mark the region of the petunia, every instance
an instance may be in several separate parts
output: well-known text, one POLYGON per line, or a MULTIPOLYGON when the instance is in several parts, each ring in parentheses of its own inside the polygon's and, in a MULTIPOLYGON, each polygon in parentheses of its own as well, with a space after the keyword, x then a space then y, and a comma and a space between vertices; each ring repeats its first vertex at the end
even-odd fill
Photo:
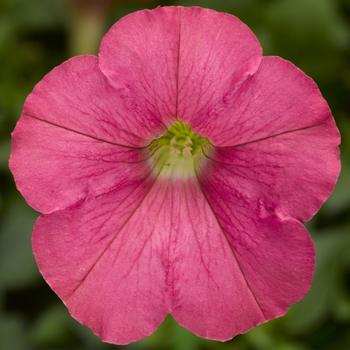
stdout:
POLYGON ((234 16, 203 8, 161 7, 130 14, 116 23, 103 39, 98 56, 76 56, 51 71, 40 81, 26 100, 21 117, 14 131, 10 164, 18 189, 30 205, 42 214, 35 224, 33 235, 33 250, 39 268, 46 281, 64 302, 72 316, 90 328, 106 342, 125 344, 151 335, 169 313, 181 325, 199 336, 223 341, 286 313, 288 306, 300 300, 310 288, 314 265, 313 244, 303 223, 312 217, 331 193, 339 172, 339 134, 329 108, 314 82, 291 63, 278 57, 262 56, 262 50, 251 30, 234 16))

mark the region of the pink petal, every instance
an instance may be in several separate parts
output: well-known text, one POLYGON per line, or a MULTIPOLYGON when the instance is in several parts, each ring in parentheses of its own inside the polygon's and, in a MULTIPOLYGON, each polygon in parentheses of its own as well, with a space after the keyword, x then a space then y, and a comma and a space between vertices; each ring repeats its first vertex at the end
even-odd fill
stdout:
POLYGON ((215 174, 220 174, 220 179, 225 178, 225 183, 232 184, 234 192, 239 193, 253 201, 256 211, 261 204, 266 205, 272 210, 286 216, 297 218, 302 221, 306 221, 314 215, 329 196, 333 189, 340 171, 339 145, 339 134, 332 119, 330 119, 322 124, 288 133, 284 133, 258 141, 244 144, 238 146, 217 148, 216 152, 211 156, 214 160, 212 167, 215 174))
POLYGON ((169 273, 172 283, 172 314, 179 324, 196 334, 202 337, 221 341, 230 339, 236 335, 244 332, 256 325, 262 323, 265 319, 250 290, 240 269, 239 262, 236 258, 228 240, 212 210, 197 184, 193 183, 172 188, 173 208, 173 227, 170 238, 169 247, 170 266, 169 273))
POLYGON ((65 208, 85 198, 88 193, 97 195, 109 190, 129 177, 142 179, 147 175, 148 166, 142 162, 146 157, 143 149, 123 146, 118 143, 130 145, 145 144, 150 135, 146 121, 123 108, 123 102, 117 95, 115 90, 108 84, 97 66, 97 58, 92 56, 84 56, 69 60, 49 73, 35 88, 32 94, 27 98, 22 116, 17 125, 13 134, 10 164, 18 188, 31 206, 40 211, 46 213, 65 208))
POLYGON ((131 109, 150 114, 157 118, 161 119, 167 124, 174 119, 176 112, 176 86, 179 26, 178 20, 179 14, 179 9, 175 7, 159 7, 153 10, 146 10, 135 12, 124 17, 115 24, 105 36, 101 44, 99 56, 100 67, 102 71, 113 85, 128 103, 131 109))
POLYGON ((26 100, 23 111, 24 114, 62 128, 68 129, 100 140, 130 146, 144 146, 155 133, 160 132, 164 129, 162 123, 145 111, 140 111, 131 108, 127 101, 110 85, 99 69, 97 56, 77 56, 65 62, 48 73, 36 86, 26 100))
POLYGON ((122 344, 137 340, 153 332, 167 313, 171 313, 180 324, 199 335, 211 339, 226 340, 266 320, 280 315, 285 312, 288 304, 297 301, 306 291, 310 284, 313 262, 313 249, 309 237, 301 224, 292 219, 282 220, 275 216, 247 219, 250 207, 244 208, 246 215, 242 215, 242 209, 238 207, 238 214, 231 213, 229 218, 214 213, 216 202, 209 205, 196 182, 167 182, 156 180, 148 191, 135 190, 132 195, 121 199, 126 193, 122 188, 114 193, 87 200, 75 208, 41 217, 36 225, 33 240, 34 251, 41 272, 47 281, 65 303, 74 317, 91 328, 107 342, 122 344), (229 227, 224 225, 232 217, 237 218, 229 227))
POLYGON ((153 217, 148 217, 148 211, 157 213, 161 211, 158 190, 150 191, 152 184, 148 182, 126 186, 121 186, 108 194, 94 198, 90 198, 76 207, 42 216, 36 223, 33 235, 33 249, 40 271, 50 286, 60 297, 68 308, 72 316, 90 328, 106 342, 125 344, 150 335, 165 317, 167 310, 165 299, 165 284, 163 263, 159 254, 159 235, 154 233, 153 217))
POLYGON ((176 117, 187 122, 204 109, 212 108, 224 98, 232 95, 247 77, 256 71, 261 59, 261 48, 257 40, 249 28, 235 17, 231 15, 197 7, 159 7, 153 10, 140 11, 127 16, 115 24, 105 37, 102 43, 99 56, 101 69, 114 86, 128 99, 134 108, 149 111, 168 124, 176 117))
POLYGON ((262 49, 256 37, 246 25, 233 15, 222 13, 207 9, 192 7, 194 8, 181 8, 179 51, 178 76, 178 108, 177 117, 187 122, 192 120, 212 109, 219 103, 231 98, 234 93, 248 77, 255 73, 258 68, 262 58, 262 49))
POLYGON ((150 172, 149 167, 144 161, 146 156, 142 149, 128 148, 105 142, 53 125, 28 116, 23 115, 17 125, 13 137, 12 150, 10 162, 10 166, 18 188, 31 206, 41 212, 47 213, 57 210, 66 208, 82 200, 87 196, 96 196, 109 191, 119 186, 126 186, 130 183, 145 181, 150 172))
POLYGON ((293 219, 282 220, 274 216, 260 218, 251 213, 251 207, 238 199, 232 204, 229 200, 230 209, 222 208, 230 198, 220 197, 218 193, 213 193, 211 188, 204 189, 204 195, 197 185, 193 184, 186 187, 177 188, 178 197, 181 202, 173 206, 174 217, 179 219, 172 232, 172 241, 170 253, 173 258, 172 268, 173 278, 173 316, 182 325, 199 336, 223 341, 245 332, 256 325, 285 313, 288 305, 297 301, 303 296, 310 286, 313 267, 313 249, 311 240, 303 226, 293 219), (216 210, 221 211, 219 215, 216 210))
MULTIPOLYGON (((255 201, 245 195, 234 181, 217 170, 210 175, 203 176, 200 181, 207 207, 206 219, 211 228, 205 230, 208 248, 204 250, 201 244, 202 254, 208 267, 208 280, 214 268, 218 267, 217 275, 224 274, 225 282, 214 274, 213 278, 217 283, 216 289, 220 290, 222 301, 211 298, 215 291, 215 284, 211 285, 201 299, 203 303, 198 309, 190 304, 181 311, 180 317, 175 314, 180 323, 199 335, 213 339, 225 340, 237 334, 242 333, 263 322, 283 315, 287 310, 288 306, 300 300, 310 288, 314 265, 314 252, 311 238, 301 223, 293 218, 281 216, 262 203, 257 209, 255 201), (211 312, 219 305, 214 314, 226 317, 214 326, 210 323, 215 317, 211 312), (223 266, 218 266, 218 259, 227 260, 223 266), (212 245, 216 238, 222 245, 212 245), (201 323, 195 318, 199 311, 201 323)), ((192 291, 206 284, 205 279, 200 280, 197 272, 187 268, 195 263, 184 262, 183 274, 189 276, 183 288, 188 288, 192 291)), ((196 228, 201 226, 199 220, 192 223, 196 228)), ((195 209, 194 220, 199 213, 195 209)))
POLYGON ((198 132, 209 137, 217 146, 231 146, 265 138, 278 134, 305 128, 313 127, 329 120, 333 120, 330 110, 315 83, 299 69, 289 62, 277 57, 264 57, 258 71, 251 78, 246 81, 236 93, 215 106, 192 119, 191 124, 198 132))

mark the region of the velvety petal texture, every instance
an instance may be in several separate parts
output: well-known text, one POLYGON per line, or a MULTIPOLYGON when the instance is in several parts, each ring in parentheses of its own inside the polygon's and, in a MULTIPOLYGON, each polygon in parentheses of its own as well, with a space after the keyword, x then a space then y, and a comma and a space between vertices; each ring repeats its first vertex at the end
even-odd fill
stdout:
POLYGON ((151 115, 167 124, 176 117, 177 81, 179 22, 179 7, 159 7, 155 9, 139 11, 126 16, 113 25, 102 41, 99 54, 100 67, 102 71, 124 100, 130 110, 151 115))
POLYGON ((98 59, 94 56, 78 56, 67 61, 50 72, 38 83, 26 100, 23 110, 24 114, 59 127, 63 128, 108 142, 129 146, 137 146, 144 145, 145 141, 154 135, 154 131, 161 130, 160 121, 146 111, 131 110, 124 98, 109 83, 98 67, 98 59))
MULTIPOLYGON (((258 70, 255 74, 245 81, 232 97, 223 100, 213 108, 210 106, 199 115, 191 121, 191 126, 201 134, 209 137, 216 146, 233 146, 255 141, 284 133, 289 133, 306 128, 314 128, 325 122, 330 122, 330 131, 333 136, 335 125, 328 105, 322 96, 315 82, 291 63, 278 57, 268 56, 263 58, 258 70)), ((334 142, 340 142, 335 137, 334 142)))
MULTIPOLYGON (((88 192, 98 194, 113 188, 121 177, 146 171, 146 166, 141 161, 147 156, 141 151, 148 141, 147 123, 124 108, 122 100, 100 72, 97 58, 93 56, 84 56, 71 59, 55 69, 40 81, 26 100, 21 117, 12 136, 12 151, 10 161, 10 167, 15 176, 18 188, 32 207, 41 212, 46 213, 65 208, 85 198, 88 192)), ((153 120, 150 116, 150 123, 153 124, 153 120)))
POLYGON ((231 252, 239 264, 241 273, 246 281, 246 287, 253 295, 263 320, 271 319, 284 314, 289 305, 301 299, 308 290, 311 282, 314 260, 313 245, 307 232, 301 222, 282 213, 269 202, 265 202, 261 199, 255 198, 255 192, 251 193, 244 187, 236 183, 234 177, 226 176, 225 172, 219 165, 200 178, 200 184, 205 197, 209 204, 223 234, 231 247, 231 252))
POLYGON ((213 204, 208 203, 198 183, 157 181, 145 195, 139 187, 126 201, 121 202, 119 197, 125 190, 116 191, 97 199, 87 201, 76 208, 41 217, 36 224, 33 239, 34 252, 41 272, 51 286, 65 302, 73 316, 91 328, 107 342, 126 343, 140 339, 153 332, 167 314, 171 313, 179 323, 200 336, 212 339, 227 340, 234 334, 243 333, 254 326, 284 313, 289 303, 299 300, 305 293, 311 281, 313 262, 313 248, 310 238, 301 224, 294 220, 281 220, 272 216, 253 217, 247 220, 251 206, 246 205, 246 212, 238 205, 239 212, 234 220, 228 222, 227 211, 216 204, 217 197, 211 198, 210 186, 208 197, 213 204), (215 209, 219 209, 222 213, 218 218, 215 209), (71 269, 72 265, 80 268, 71 269))
POLYGON ((30 205, 42 214, 35 224, 33 235, 33 251, 40 270, 46 281, 64 302, 72 316, 90 328, 106 342, 124 345, 151 335, 169 313, 183 326, 201 337, 223 341, 245 332, 254 326, 285 314, 289 305, 301 299, 310 288, 314 265, 314 246, 302 223, 312 217, 331 193, 339 173, 339 134, 329 108, 314 82, 291 63, 277 57, 263 57, 259 43, 251 30, 234 16, 196 7, 160 7, 130 14, 114 24, 102 41, 98 56, 79 56, 65 62, 45 76, 26 99, 21 117, 13 133, 10 167, 19 190, 30 205), (182 152, 182 162, 160 162, 165 141, 171 150, 165 156, 176 157, 182 152), (162 171, 170 164, 187 166, 183 172, 162 171), (175 138, 185 124, 186 138, 175 138), (198 153, 196 158, 187 158, 195 148, 198 153), (158 147, 151 147, 153 140, 158 147))
POLYGON ((262 49, 257 39, 248 27, 237 18, 229 14, 221 13, 207 9, 197 8, 188 9, 179 7, 179 21, 180 31, 178 45, 179 56, 178 60, 177 93, 177 117, 193 125, 193 120, 207 111, 212 109, 220 103, 231 98, 245 80, 257 71, 262 58, 262 49))
POLYGON ((257 39, 248 27, 238 19, 231 15, 197 7, 188 8, 180 7, 158 7, 158 9, 139 11, 125 17, 116 23, 106 35, 102 42, 99 55, 101 69, 111 83, 130 103, 130 109, 148 111, 168 124, 175 117, 187 122, 208 108, 212 108, 219 102, 229 97, 237 90, 244 80, 256 71, 262 58, 262 49, 257 39))
POLYGON ((75 204, 84 199, 89 195, 100 195, 111 190, 121 182, 136 178, 144 179, 150 171, 145 162, 147 155, 141 148, 131 148, 105 142, 44 122, 24 114, 19 122, 13 135, 12 154, 10 162, 11 169, 16 175, 16 182, 19 189, 32 207, 43 213, 47 213, 66 208, 75 204))
POLYGON ((340 170, 338 143, 339 135, 333 120, 330 119, 313 127, 303 128, 293 132, 283 133, 254 142, 228 147, 218 147, 213 155, 209 156, 212 161, 211 168, 215 174, 219 174, 223 187, 232 182, 236 191, 237 191, 251 200, 255 200, 255 208, 260 203, 264 203, 273 210, 279 212, 283 215, 294 217, 302 221, 306 221, 311 218, 330 194, 340 170))
POLYGON ((33 249, 40 271, 51 286, 64 301, 72 316, 88 326, 105 341, 113 343, 123 344, 140 339, 152 333, 164 318, 168 311, 165 299, 166 282, 164 278, 164 268, 160 253, 159 240, 154 221, 161 210, 159 203, 159 189, 146 182, 125 184, 105 195, 89 198, 77 206, 39 218, 35 226, 33 237, 33 249))

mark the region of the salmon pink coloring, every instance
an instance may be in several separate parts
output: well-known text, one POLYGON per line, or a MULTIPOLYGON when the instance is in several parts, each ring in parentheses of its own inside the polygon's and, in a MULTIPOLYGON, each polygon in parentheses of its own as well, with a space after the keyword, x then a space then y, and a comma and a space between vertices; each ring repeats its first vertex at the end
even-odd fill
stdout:
POLYGON ((66 305, 71 315, 108 343, 125 344, 142 339, 155 331, 168 314, 182 326, 203 338, 225 341, 262 323, 285 314, 289 305, 298 302, 310 288, 314 266, 314 249, 309 235, 303 224, 316 213, 332 191, 339 173, 339 134, 329 107, 314 82, 291 63, 278 57, 262 56, 261 46, 249 28, 234 16, 198 7, 160 7, 131 13, 113 25, 102 41, 98 56, 89 55, 74 57, 49 72, 36 86, 27 98, 20 118, 13 133, 10 166, 18 188, 30 206, 42 213, 33 230, 33 250, 41 274, 66 305))

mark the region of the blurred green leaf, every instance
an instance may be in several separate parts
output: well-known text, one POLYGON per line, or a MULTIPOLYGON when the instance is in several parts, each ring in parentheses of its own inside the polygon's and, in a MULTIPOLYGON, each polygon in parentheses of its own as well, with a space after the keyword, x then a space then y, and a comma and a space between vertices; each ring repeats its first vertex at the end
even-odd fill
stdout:
POLYGON ((350 162, 345 154, 341 154, 341 172, 337 183, 334 191, 331 196, 327 201, 324 209, 332 213, 336 213, 341 211, 350 206, 350 198, 349 194, 350 184, 350 162))
POLYGON ((31 232, 35 217, 34 212, 25 205, 23 200, 17 195, 15 200, 12 201, 5 215, 5 219, 0 227, 0 284, 2 288, 18 288, 35 282, 39 275, 36 268, 31 248, 31 232))
POLYGON ((280 345, 273 349, 280 350, 308 350, 309 348, 299 344, 284 344, 280 345))
POLYGON ((200 339, 183 328, 179 326, 176 322, 172 317, 168 316, 157 331, 154 334, 142 341, 141 341, 134 345, 135 349, 145 349, 143 348, 151 349, 155 348, 159 349, 188 350, 194 350, 199 349, 200 339))
POLYGON ((71 336, 70 323, 70 317, 68 313, 63 304, 59 304, 51 307, 41 314, 38 320, 32 325, 30 335, 31 340, 33 344, 37 346, 41 346, 64 343, 66 338, 68 338, 71 336))
POLYGON ((325 320, 326 316, 330 314, 337 309, 339 301, 338 296, 338 288, 342 288, 339 278, 342 271, 342 257, 347 255, 350 250, 350 225, 338 228, 320 232, 315 238, 316 258, 316 269, 311 290, 303 301, 292 307, 288 314, 284 320, 288 329, 293 333, 304 334, 312 330, 325 320))
POLYGON ((291 59, 315 78, 326 80, 327 79, 334 79, 337 73, 345 63, 341 54, 341 50, 349 47, 349 30, 348 25, 342 17, 338 6, 338 2, 333 0, 281 0, 271 2, 267 5, 266 18, 266 26, 269 30, 271 34, 271 48, 268 53, 277 54, 283 53, 284 57, 291 59))
POLYGON ((7 2, 7 10, 6 12, 7 18, 12 19, 12 22, 19 26, 35 28, 46 28, 49 26, 60 24, 62 22, 62 18, 64 18, 64 8, 61 0, 33 0, 29 1, 17 0, 12 0, 7 2))
POLYGON ((0 151, 1 149, 0 156, 0 169, 2 169, 3 170, 8 168, 8 162, 10 151, 10 143, 9 139, 4 139, 6 140, 0 140, 0 151))
POLYGON ((338 119, 338 126, 341 132, 341 172, 337 183, 334 191, 331 196, 328 200, 325 205, 325 210, 331 213, 336 213, 350 207, 350 193, 349 195, 350 187, 350 121, 345 115, 341 115, 338 119))
POLYGON ((269 324, 265 324, 261 326, 252 330, 248 333, 247 333, 245 337, 247 338, 250 344, 254 346, 254 349, 263 350, 273 349, 276 347, 277 343, 277 338, 276 338, 270 333, 269 329, 270 325, 269 324))
POLYGON ((0 350, 29 350, 27 345, 27 341, 25 336, 23 324, 19 318, 13 315, 5 314, 0 315, 0 350))

